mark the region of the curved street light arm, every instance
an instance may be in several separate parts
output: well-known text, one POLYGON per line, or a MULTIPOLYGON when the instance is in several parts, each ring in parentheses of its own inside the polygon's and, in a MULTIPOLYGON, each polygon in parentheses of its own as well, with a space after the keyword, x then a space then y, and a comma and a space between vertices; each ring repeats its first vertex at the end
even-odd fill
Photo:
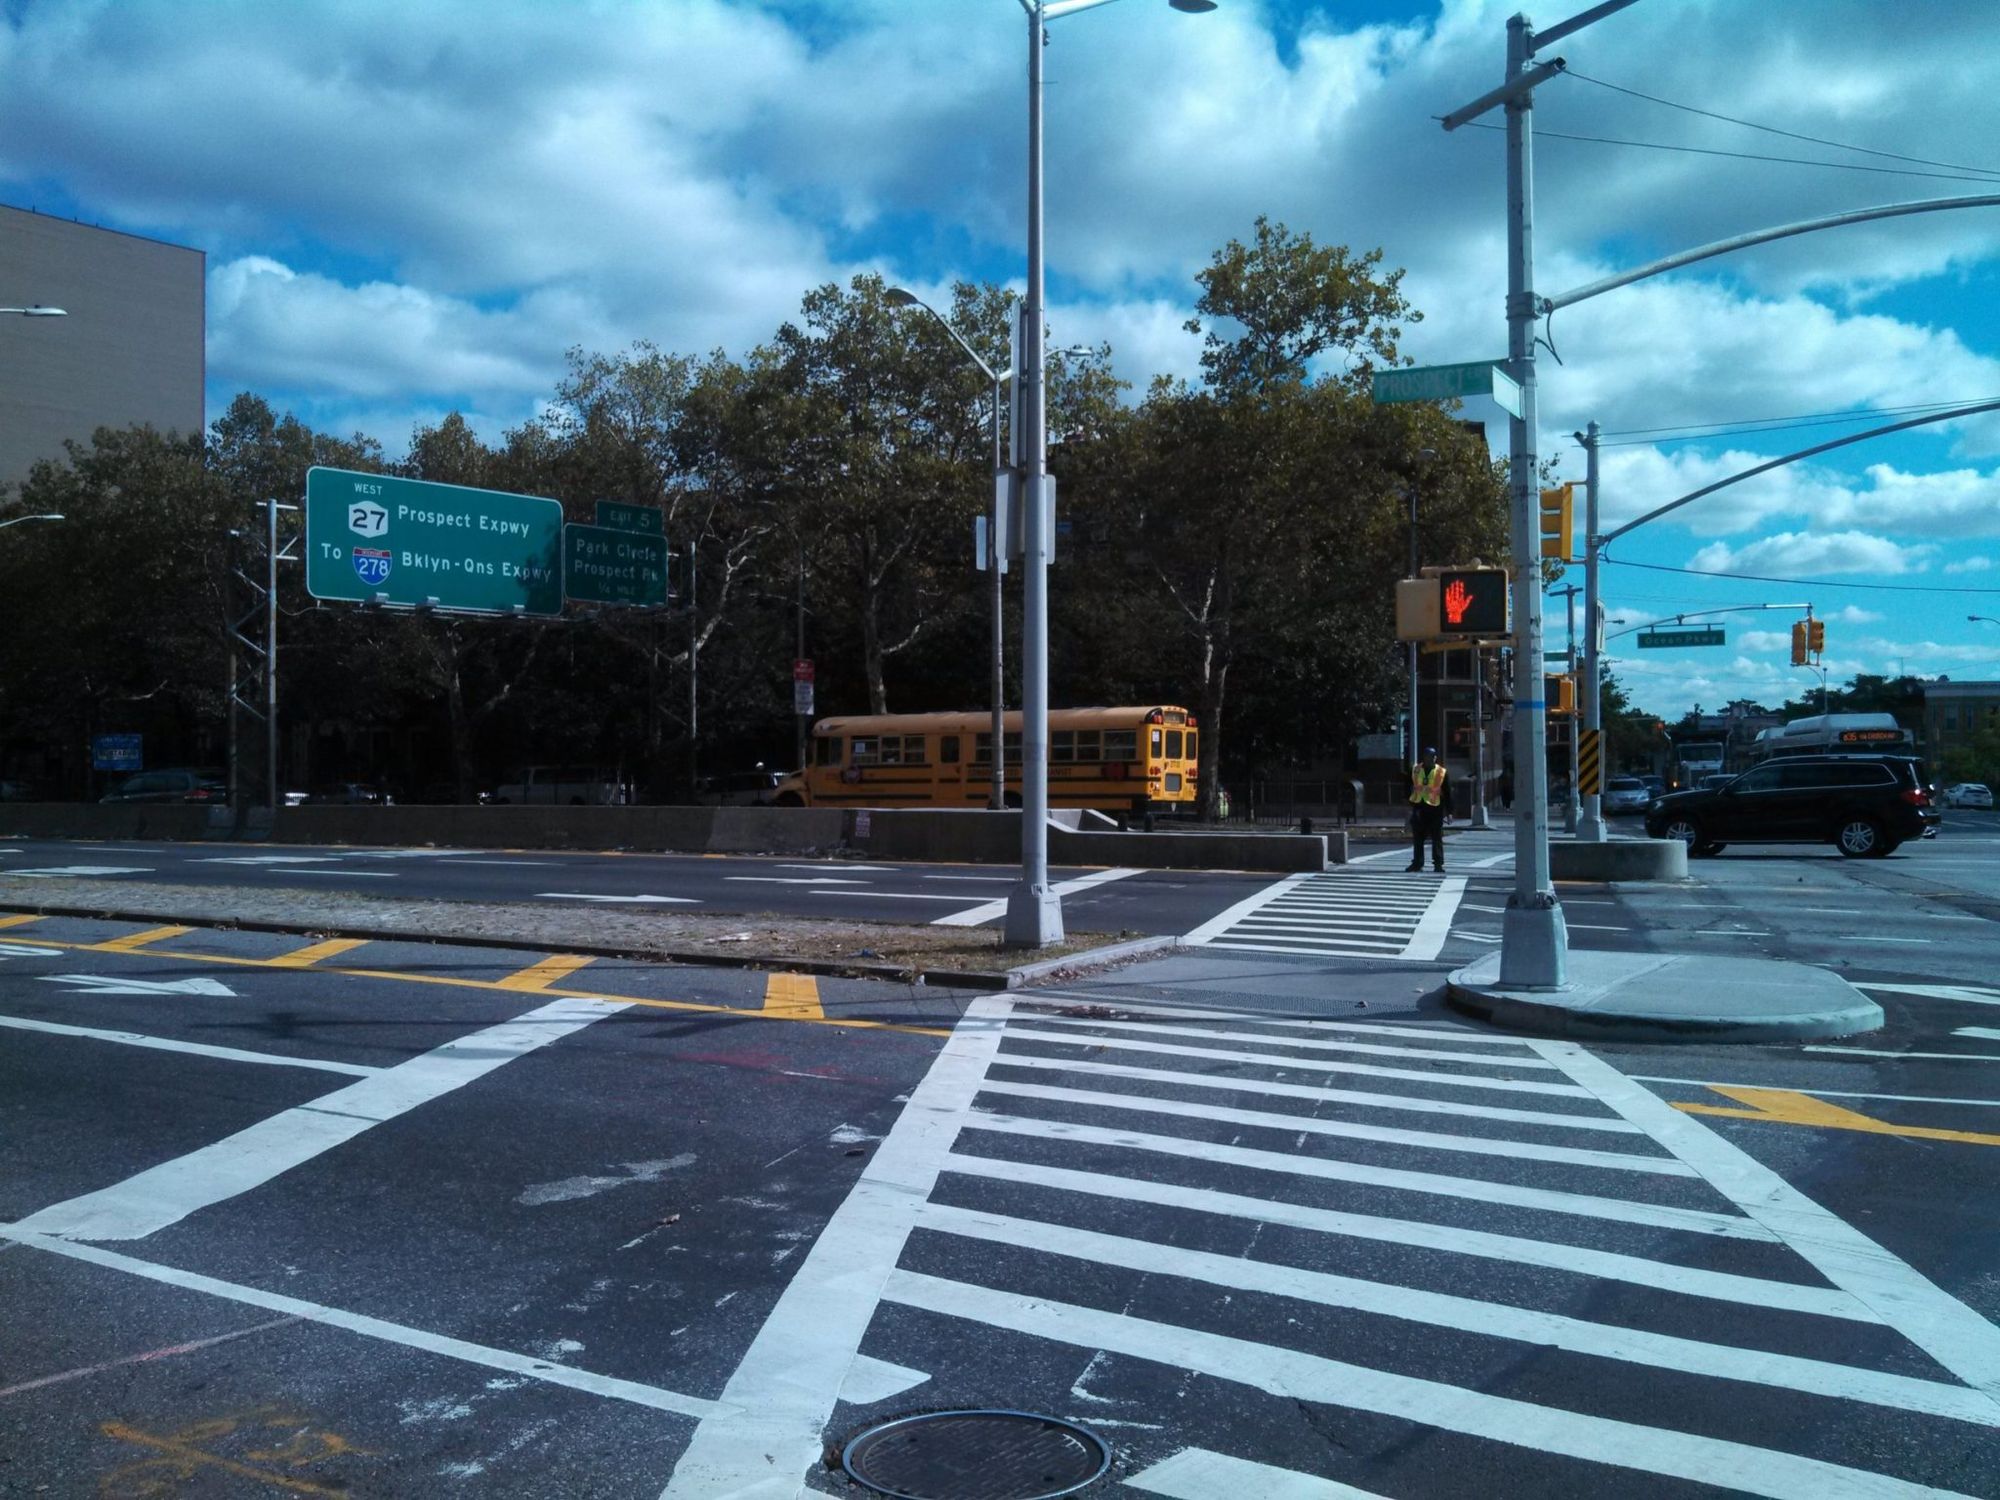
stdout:
POLYGON ((1698 489, 1641 516, 1612 531, 1590 539, 1599 551, 1632 530, 1711 493, 1782 466, 1831 450, 1902 430, 2000 409, 2000 399, 1965 406, 1902 421, 1822 443, 1758 465, 1698 489))
POLYGON ((1550 298, 1539 298, 1538 309, 1544 315, 1649 277, 1696 262, 1771 241, 1833 227, 1928 212, 1960 208, 2000 206, 2000 195, 1975 195, 1916 201, 1862 209, 1757 231, 1683 251, 1629 271, 1622 272, 1550 298))

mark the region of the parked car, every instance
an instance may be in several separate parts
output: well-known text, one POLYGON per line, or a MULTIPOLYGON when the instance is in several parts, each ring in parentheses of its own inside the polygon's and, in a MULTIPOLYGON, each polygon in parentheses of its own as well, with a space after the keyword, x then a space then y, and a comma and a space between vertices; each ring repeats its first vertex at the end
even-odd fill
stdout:
POLYGON ((1668 789, 1665 779, 1658 775, 1647 774, 1638 778, 1647 788, 1652 797, 1656 798, 1665 794, 1668 789))
POLYGON ((1950 807, 1975 808, 1991 810, 1994 805, 1993 793, 1986 785, 1979 783, 1959 783, 1945 789, 1942 795, 1943 804, 1950 807))
POLYGON ((1884 857, 1909 838, 1934 836, 1940 820, 1918 761, 1909 757, 1788 756, 1763 762, 1719 789, 1679 792, 1660 799, 1648 813, 1646 825, 1650 837, 1681 839, 1697 857, 1716 854, 1729 844, 1834 844, 1847 857, 1884 857))
POLYGON ((1641 778, 1634 776, 1616 776, 1607 781, 1603 798, 1603 809, 1606 814, 1642 813, 1654 799, 1654 795, 1641 778))
POLYGON ((321 786, 312 791, 304 800, 307 805, 393 805, 394 798, 381 787, 365 783, 344 782, 321 786))
POLYGON ((531 766, 519 769, 510 780, 498 787, 491 800, 502 804, 625 805, 631 801, 629 786, 614 772, 590 766, 531 766))
POLYGON ((211 769, 168 768, 134 773, 100 799, 100 803, 132 803, 227 802, 229 788, 223 772, 211 769))
POLYGON ((768 769, 760 765, 752 771, 729 773, 704 778, 696 800, 706 805, 725 806, 775 806, 780 785, 786 780, 786 773, 768 769))

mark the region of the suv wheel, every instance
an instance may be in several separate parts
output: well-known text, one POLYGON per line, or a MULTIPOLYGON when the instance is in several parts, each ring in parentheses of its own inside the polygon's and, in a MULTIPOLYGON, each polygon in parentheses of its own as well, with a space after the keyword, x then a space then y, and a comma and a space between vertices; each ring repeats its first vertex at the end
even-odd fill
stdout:
POLYGON ((1837 829, 1835 841, 1843 855, 1849 857, 1880 857, 1888 852, 1881 827, 1873 819, 1859 815, 1850 815, 1842 820, 1837 829))
POLYGON ((1661 837, 1678 840, 1688 845, 1691 852, 1700 853, 1705 846, 1699 822, 1692 816, 1684 814, 1675 814, 1666 819, 1661 828, 1661 837))

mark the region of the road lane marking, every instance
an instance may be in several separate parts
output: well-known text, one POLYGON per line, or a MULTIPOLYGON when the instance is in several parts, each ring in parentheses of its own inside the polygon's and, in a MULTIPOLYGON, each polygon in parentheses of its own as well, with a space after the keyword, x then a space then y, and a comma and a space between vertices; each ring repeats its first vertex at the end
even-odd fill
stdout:
MULTIPOLYGON (((1676 1101, 1672 1106, 1683 1113, 1744 1119, 1921 1139, 2000 1147, 2000 1135, 1894 1124, 1824 1102, 1803 1092, 1739 1086, 1711 1086, 1716 1092, 1738 1101, 1738 1108, 1676 1101)), ((2000 1031, 1989 1031, 1983 1034, 2000 1039, 2000 1031)))
POLYGON ((1873 982, 1857 982, 1855 987, 1867 991, 1881 991, 1984 1005, 2000 1005, 2000 990, 1974 986, 1873 982))
POLYGON ((84 878, 142 873, 151 873, 151 867, 126 867, 78 865, 74 866, 0 870, 0 878, 66 879, 71 878, 84 878))
POLYGON ((1850 1056, 1921 1060, 1984 1061, 2000 1062, 2000 1055, 1950 1052, 1902 1051, 1835 1046, 1808 1045, 1799 1050, 1806 1052, 1850 1056))
POLYGON ((619 895, 584 893, 545 892, 537 893, 537 899, 558 899, 610 904, 699 904, 698 899, 645 894, 635 895, 619 895))
POLYGON ((2000 1329, 1735 1145, 1574 1043, 1535 1041, 1533 1049, 1563 1064, 1571 1077, 1590 1088, 1606 1105, 1645 1129, 1655 1141, 1699 1171, 1705 1179, 1773 1237, 1802 1256, 1828 1280, 1875 1309, 1889 1325, 1947 1369, 2000 1405, 2000 1329))
MULTIPOLYGON (((1031 1028, 1017 1023, 1031 1021, 1038 1027, 1047 1026, 1093 1030, 1136 1031, 1146 1035, 1164 1035, 1238 1043, 1257 1042, 1300 1049, 1525 1068, 1536 1071, 1557 1071, 1551 1063, 1506 1052, 1449 1051, 1441 1048, 1407 1047, 1376 1043, 1299 1037, 1283 1037, 1156 1022, 1048 1015, 1029 1016, 1018 1013, 1009 1029, 1011 1034, 1027 1034, 1031 1028)), ((1479 1039, 1467 1037, 1462 1040, 1476 1046, 1479 1039)))
POLYGON ((308 876, 323 876, 339 878, 372 878, 391 879, 398 878, 394 872, 366 871, 344 868, 337 869, 295 868, 287 870, 286 874, 308 876))
POLYGON ((1761 1242, 1772 1242, 1778 1237, 1758 1222, 1740 1215, 1681 1208, 1628 1199, 1512 1185, 1481 1179, 1382 1167, 1195 1140, 1028 1117, 975 1113, 960 1122, 964 1130, 1115 1147, 1224 1165, 1249 1167, 1296 1177, 1313 1177, 1479 1202, 1493 1203, 1761 1242))
POLYGON ((1980 1027, 1963 1027, 1954 1030, 1953 1035, 1970 1037, 1987 1040, 2000 1040, 2000 1029, 1980 1027))
POLYGON ((130 932, 121 938, 111 938, 89 945, 101 954, 127 954, 145 946, 150 942, 161 942, 167 938, 179 938, 190 932, 194 932, 194 928, 147 928, 142 932, 130 932))
POLYGON ((929 1196, 1001 1037, 1009 1002, 1002 996, 975 998, 864 1169, 860 1179, 830 1218, 725 1385, 717 1413, 702 1418, 662 1494, 662 1500, 708 1500, 795 1496, 823 1454, 824 1433, 833 1407, 913 1226, 916 1205, 929 1196))
POLYGON ((337 938, 310 944, 266 960, 270 966, 281 968, 307 968, 326 958, 334 957, 365 945, 368 940, 337 938))
POLYGON ((236 993, 222 982, 204 977, 173 981, 158 981, 118 978, 112 975, 94 974, 40 975, 42 981, 70 985, 83 992, 102 995, 169 996, 195 995, 234 998, 236 993))
POLYGON ((1204 1008, 1192 1005, 1152 1004, 1127 1000, 1098 991, 1038 989, 1022 994, 1014 1015, 1023 1020, 1054 1013, 1046 1007, 1068 1002, 1104 1005, 1122 1015, 1151 1015, 1181 1020, 1222 1020, 1241 1024, 1316 1032, 1359 1034, 1467 1042, 1526 1051, 1526 1039, 1490 1035, 1470 1026, 1449 1029, 1413 1024, 1324 1020, 1204 1008))
POLYGON ((15 1229, 79 1240, 135 1240, 144 1238, 212 1205, 240 1196, 381 1124, 479 1079, 508 1062, 572 1034, 623 1008, 608 1002, 562 999, 458 1039, 307 1103, 280 1112, 210 1145, 162 1163, 113 1185, 44 1208, 17 1223, 15 1229))
POLYGON ((82 1039, 89 1039, 239 1062, 304 1068, 363 1077, 383 1071, 376 1067, 287 1056, 145 1035, 131 1032, 82 1027, 17 1017, 0 1016, 0 1027, 82 1039))
MULTIPOLYGON (((907 873, 897 867, 867 865, 840 860, 831 860, 814 863, 796 862, 777 862, 774 868, 817 870, 837 869, 855 872, 876 873, 907 873)), ((962 877, 967 878, 989 878, 985 877, 962 877)), ((1015 878, 1009 876, 993 878, 1015 878)), ((925 877, 930 878, 951 878, 947 877, 925 877)))
MULTIPOLYGON (((1058 898, 1074 895, 1099 886, 1140 874, 1141 870, 1128 868, 1107 868, 1054 884, 1050 888, 1051 894, 1058 898)), ((1005 916, 1009 898, 1001 898, 933 920, 932 925, 975 926, 1005 916)))
POLYGON ((1192 945, 1205 944, 1231 927, 1238 921, 1274 901, 1314 877, 1311 872, 1291 875, 1229 907, 1183 936, 1182 943, 1192 945))
MULTIPOLYGON (((1987 1099, 1941 1096, 1925 1096, 1798 1087, 1797 1092, 1828 1098, 1852 1098, 1885 1101, 2000 1107, 2000 1099, 1987 1099)), ((1768 1087, 1763 1085, 1721 1083, 1713 1080, 1647 1075, 1628 1075, 1640 1082, 1674 1084, 1715 1088, 1730 1087, 1768 1087)))
POLYGON ((57 1384, 62 1384, 133 1364, 149 1363, 196 1351, 301 1321, 294 1316, 283 1316, 229 1332, 184 1342, 41 1377, 0 1388, 0 1398, 57 1384))
POLYGON ((1780 1500, 1824 1500, 1834 1494, 1939 1498, 1944 1493, 1821 1460, 1741 1443, 1590 1415, 1195 1329, 897 1270, 884 1288, 884 1300, 1080 1348, 1113 1352, 1174 1369, 1191 1369, 1290 1400, 1354 1409, 1537 1451, 1685 1479, 1733 1492, 1746 1488, 1780 1500))
POLYGON ((1004 1052, 994 1059, 994 1068, 1014 1068, 1151 1082, 1170 1087, 1185 1087, 1362 1106, 1402 1112, 1433 1114, 1621 1134, 1644 1134, 1627 1121, 1614 1117, 1516 1109, 1509 1107, 1256 1080, 1234 1075, 1191 1073, 1094 1061, 1049 1058, 1004 1052))
POLYGON ((554 954, 525 967, 496 982, 498 987, 512 991, 537 992, 545 990, 595 961, 591 956, 554 954))
POLYGON ((1593 1278, 1615 1280, 1686 1295, 1879 1325, 1880 1315, 1840 1290, 1707 1269, 1549 1240, 1309 1206, 1285 1200, 1270 1200, 1217 1190, 954 1152, 944 1165, 947 1173, 1230 1217, 1350 1238, 1357 1238, 1510 1263, 1530 1264, 1593 1278))
POLYGON ((773 883, 797 886, 868 886, 870 881, 816 875, 812 876, 724 876, 726 882, 752 883, 773 883))
POLYGON ((1220 1497, 1256 1496, 1261 1500, 1379 1500, 1373 1493, 1321 1477, 1199 1448, 1186 1448, 1136 1474, 1125 1475, 1121 1485, 1174 1500, 1216 1500, 1220 1497))
POLYGON ((1080 1104, 1101 1108, 1225 1122, 1290 1134, 1373 1141, 1421 1148, 1500 1157, 1512 1160, 1533 1160, 1680 1177, 1695 1177, 1693 1169, 1670 1157, 1548 1145, 1503 1138, 1458 1135, 1321 1119, 1293 1114, 1185 1102, 1154 1096, 1107 1092, 1058 1086, 1005 1082, 988 1078, 981 1093, 1080 1104))
POLYGON ((776 1018, 820 1020, 824 1019, 816 978, 810 974, 790 973, 772 973, 767 976, 762 1013, 776 1018))
POLYGON ((1669 1371, 1793 1391, 1988 1427, 2000 1427, 2000 1407, 1986 1393, 1952 1382, 1878 1371, 1860 1366, 1672 1335, 1514 1305, 1129 1237, 1055 1222, 929 1202, 918 1206, 916 1227, 991 1244, 1026 1247, 1093 1266, 1113 1266, 1147 1275, 1183 1278, 1234 1291, 1290 1300, 1669 1371))
POLYGON ((67 1258, 246 1305, 258 1307, 387 1342, 586 1393, 625 1401, 654 1410, 701 1418, 722 1410, 719 1403, 502 1349, 479 1345, 452 1337, 215 1278, 12 1225, 0 1224, 0 1237, 67 1258))
POLYGON ((960 904, 964 898, 959 896, 918 893, 906 893, 879 891, 858 892, 845 890, 839 891, 816 889, 808 893, 816 896, 859 897, 869 900, 881 899, 944 902, 960 904))
POLYGON ((0 929, 8 929, 35 923, 45 919, 39 914, 8 914, 0 916, 0 929))

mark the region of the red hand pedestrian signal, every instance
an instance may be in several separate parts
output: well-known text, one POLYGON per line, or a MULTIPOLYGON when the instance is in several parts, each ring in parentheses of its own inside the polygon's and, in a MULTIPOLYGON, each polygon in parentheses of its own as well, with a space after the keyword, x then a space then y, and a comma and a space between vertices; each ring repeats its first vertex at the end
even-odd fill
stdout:
POLYGON ((1453 580, 1446 588, 1444 594, 1445 617, 1448 624, 1456 628, 1463 626, 1466 613, 1476 597, 1466 588, 1463 580, 1453 580))
POLYGON ((1503 637, 1508 629, 1507 589, 1508 578, 1505 569, 1489 568, 1442 571, 1438 578, 1439 629, 1442 634, 1488 638, 1503 637))

